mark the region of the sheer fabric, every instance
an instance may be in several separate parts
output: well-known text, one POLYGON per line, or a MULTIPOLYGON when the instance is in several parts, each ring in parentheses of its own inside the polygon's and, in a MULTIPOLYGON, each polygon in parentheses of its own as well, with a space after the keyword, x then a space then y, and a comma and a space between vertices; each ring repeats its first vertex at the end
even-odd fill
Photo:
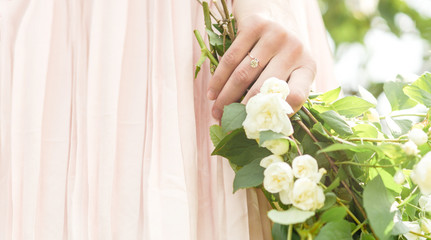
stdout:
MULTIPOLYGON (((195 0, 117 0, 0 0, 0 240, 29 240, 159 239, 264 239, 270 235, 262 196, 253 191, 242 191, 232 194, 233 173, 226 160, 210 157, 212 146, 208 133, 208 127, 216 122, 209 115, 212 103, 206 99, 206 89, 210 76, 206 65, 197 79, 193 81, 193 65, 198 59, 200 51, 192 33, 195 28, 204 32, 201 8, 195 0)), ((292 1, 304 40, 317 58, 318 64, 317 89, 331 88, 331 58, 326 45, 325 34, 315 0, 292 1)))

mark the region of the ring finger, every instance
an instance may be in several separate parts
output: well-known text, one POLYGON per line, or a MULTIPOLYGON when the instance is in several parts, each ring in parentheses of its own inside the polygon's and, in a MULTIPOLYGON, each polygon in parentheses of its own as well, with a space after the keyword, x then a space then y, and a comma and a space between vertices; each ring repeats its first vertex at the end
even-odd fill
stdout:
POLYGON ((251 51, 241 62, 232 73, 223 87, 214 104, 212 113, 215 118, 220 119, 222 115, 224 106, 234 102, 238 100, 243 94, 249 86, 254 81, 255 81, 266 65, 276 53, 276 48, 268 44, 268 39, 262 38, 255 46, 251 51), (258 64, 256 66, 256 60, 258 60, 258 64))

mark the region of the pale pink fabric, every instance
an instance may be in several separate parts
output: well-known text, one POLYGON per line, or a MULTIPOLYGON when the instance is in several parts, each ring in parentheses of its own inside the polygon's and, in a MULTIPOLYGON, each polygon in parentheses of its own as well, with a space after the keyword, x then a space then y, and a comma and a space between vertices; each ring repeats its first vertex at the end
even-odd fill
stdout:
MULTIPOLYGON (((209 156, 212 149, 207 128, 215 122, 210 116, 211 102, 206 99, 206 86, 209 78, 207 65, 198 79, 193 80, 193 65, 200 53, 191 31, 197 27, 203 32, 201 7, 193 0, 0 0, 0 240, 66 240, 199 239, 262 239, 269 234, 264 208, 258 208, 264 202, 258 193, 241 191, 232 194, 233 173, 226 161, 209 156)), ((318 59, 317 87, 331 86, 331 61, 316 1, 298 0, 295 4, 298 21, 304 30, 304 40, 318 59)))

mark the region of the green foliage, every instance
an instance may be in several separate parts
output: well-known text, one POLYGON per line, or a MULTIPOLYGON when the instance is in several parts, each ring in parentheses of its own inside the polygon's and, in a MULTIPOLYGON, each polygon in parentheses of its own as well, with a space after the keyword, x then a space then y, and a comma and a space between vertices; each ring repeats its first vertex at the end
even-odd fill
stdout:
POLYGON ((224 133, 230 132, 230 131, 238 129, 242 127, 242 123, 244 122, 246 115, 245 105, 238 103, 233 103, 224 107, 224 113, 221 120, 221 126, 224 133))
POLYGON ((371 225, 379 239, 384 240, 389 239, 392 232, 394 213, 390 211, 391 206, 394 200, 388 193, 384 184, 380 176, 376 176, 372 181, 368 182, 364 190, 364 206, 368 217, 370 221, 371 225))
POLYGON ((375 107, 375 105, 358 97, 354 96, 349 96, 338 100, 332 104, 331 103, 331 107, 341 115, 342 115, 349 118, 354 117, 356 117, 362 114, 369 109, 373 107, 375 107))
MULTIPOLYGON (((409 156, 404 152, 403 143, 407 141, 407 133, 415 122, 391 114, 381 117, 380 121, 387 122, 388 134, 384 133, 382 128, 378 122, 370 122, 366 116, 370 108, 376 107, 369 96, 370 101, 355 96, 339 97, 339 88, 314 97, 293 118, 294 135, 289 138, 273 131, 262 131, 258 140, 248 139, 242 127, 246 114, 244 105, 235 103, 226 107, 222 121, 222 126, 212 126, 210 130, 212 141, 216 146, 213 154, 226 157, 236 173, 233 185, 234 191, 241 189, 254 187, 263 188, 267 198, 274 209, 268 212, 268 216, 275 224, 272 230, 274 239, 284 239, 289 233, 293 240, 311 236, 315 239, 389 239, 406 232, 406 225, 393 222, 394 212, 390 210, 396 196, 399 202, 404 203, 398 207, 405 221, 415 221, 421 213, 417 207, 420 194, 412 192, 415 185, 408 179, 409 187, 402 186, 394 180, 395 173, 402 168, 412 169, 414 165, 420 158, 409 156), (315 211, 303 211, 292 206, 281 203, 279 193, 269 194, 262 185, 264 178, 264 169, 260 165, 261 160, 272 153, 262 146, 265 141, 283 138, 289 141, 291 145, 289 152, 282 156, 285 162, 291 164, 292 160, 301 153, 313 155, 319 166, 325 168, 327 173, 320 182, 324 185, 325 202, 322 207, 315 211), (352 214, 358 219, 353 221, 352 214)), ((428 94, 431 90, 431 80, 428 72, 412 84, 387 83, 384 87, 393 110, 396 111, 409 109, 418 104, 426 103, 426 93, 410 95, 410 89, 419 88, 428 94)), ((431 125, 428 115, 421 118, 427 132, 431 125)), ((431 151, 431 147, 426 144, 421 148, 421 156, 431 151)))
POLYGON ((261 167, 260 164, 261 159, 259 158, 246 165, 236 172, 235 177, 233 184, 234 192, 235 192, 239 189, 243 188, 247 188, 256 187, 262 184, 264 177, 263 173, 265 169, 261 167))
POLYGON ((340 221, 336 221, 330 222, 324 226, 316 237, 315 240, 335 240, 333 239, 342 240, 348 240, 352 239, 350 232, 350 223, 344 220, 338 220, 340 221))
POLYGON ((315 214, 313 211, 304 211, 293 207, 289 209, 284 211, 280 211, 273 209, 268 212, 268 216, 273 222, 285 225, 295 224, 304 222, 315 214))
POLYGON ((218 155, 227 158, 231 162, 238 166, 244 166, 250 163, 256 159, 261 159, 271 154, 271 152, 265 148, 260 147, 256 141, 247 138, 243 129, 238 129, 233 131, 220 141, 212 153, 212 155, 218 155))
POLYGON ((227 134, 223 133, 221 126, 217 125, 212 125, 210 128, 210 137, 214 146, 217 146, 220 142, 226 135, 227 134))
POLYGON ((334 207, 336 208, 332 208, 327 211, 324 212, 320 218, 321 221, 325 223, 328 222, 338 221, 342 220, 346 217, 347 213, 344 207, 334 207))
POLYGON ((345 0, 320 0, 321 8, 323 12, 323 17, 326 27, 337 46, 343 43, 352 43, 356 42, 363 43, 364 37, 372 27, 372 21, 378 17, 383 18, 387 27, 397 36, 399 36, 404 32, 397 23, 396 20, 397 14, 402 13, 410 18, 423 39, 431 43, 431 18, 426 17, 421 15, 404 1, 402 0, 378 0, 377 8, 372 12, 368 13, 364 13, 358 10, 349 8, 347 5, 345 0))

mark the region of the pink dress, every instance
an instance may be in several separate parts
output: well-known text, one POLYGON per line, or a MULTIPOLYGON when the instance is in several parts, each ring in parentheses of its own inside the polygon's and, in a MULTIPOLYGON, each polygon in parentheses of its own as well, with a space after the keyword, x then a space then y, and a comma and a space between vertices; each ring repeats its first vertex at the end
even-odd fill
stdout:
MULTIPOLYGON (((260 195, 252 191, 242 191, 232 194, 233 173, 226 161, 209 156, 212 149, 208 134, 208 127, 215 122, 210 116, 211 102, 206 99, 206 86, 210 75, 202 74, 193 81, 193 66, 199 56, 199 49, 192 33, 195 28, 203 30, 201 9, 195 0, 70 0, 0 0, 0 240, 86 240, 181 239, 188 240, 263 239, 269 236, 266 212, 260 195)), ((332 88, 331 61, 319 12, 315 0, 291 0, 298 21, 302 27, 302 36, 318 61, 317 89, 332 88)), ((209 72, 206 65, 202 73, 209 72)))

